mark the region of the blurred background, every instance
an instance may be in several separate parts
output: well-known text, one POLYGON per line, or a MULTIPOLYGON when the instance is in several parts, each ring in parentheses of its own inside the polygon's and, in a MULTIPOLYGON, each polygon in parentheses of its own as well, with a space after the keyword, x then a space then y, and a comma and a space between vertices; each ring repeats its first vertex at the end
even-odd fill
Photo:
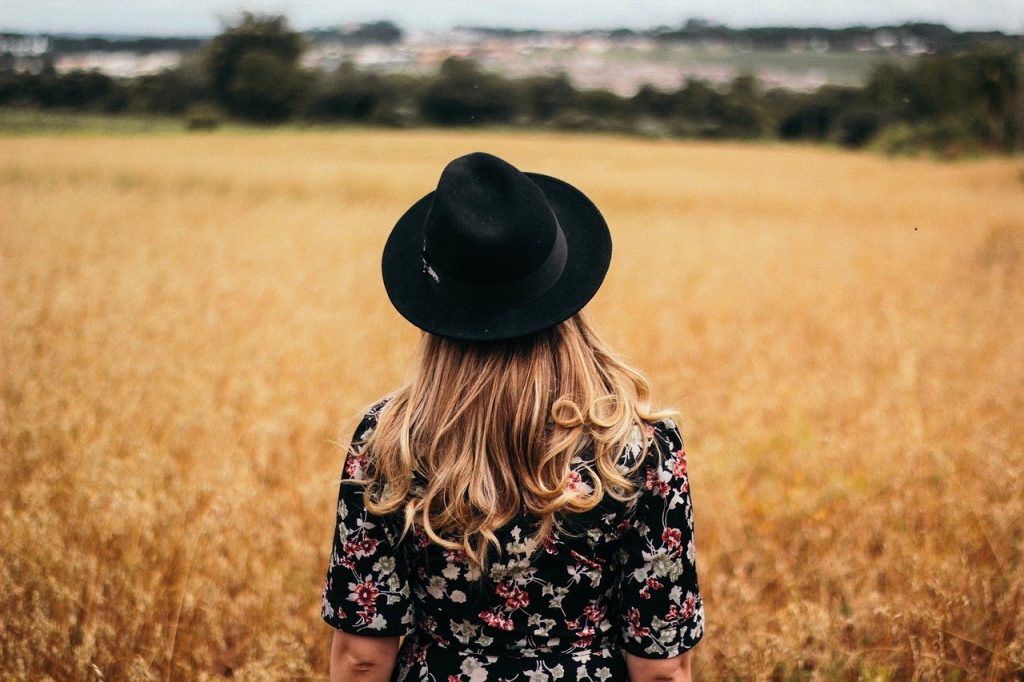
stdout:
POLYGON ((1019 680, 1024 673, 1024 208, 1022 9, 1019 0, 973 2, 789 0, 766 4, 691 1, 460 3, 254 1, 242 9, 207 2, 0 2, 0 678, 37 680, 324 679, 331 633, 319 614, 344 449, 362 409, 404 380, 419 334, 389 306, 378 271, 383 243, 399 215, 435 186, 443 165, 463 153, 489 150, 523 169, 564 178, 588 194, 608 219, 616 249, 605 284, 585 310, 600 332, 652 381, 655 403, 680 409, 695 508, 697 558, 708 628, 694 658, 698 680, 1019 680))
POLYGON ((688 4, 703 10, 699 3, 575 3, 523 5, 515 12, 492 7, 427 9, 408 3, 329 9, 318 3, 293 3, 301 25, 281 13, 212 15, 209 5, 141 13, 118 2, 101 3, 94 13, 64 12, 55 2, 9 7, 0 39, 0 105, 6 130, 41 124, 25 112, 65 111, 179 117, 191 128, 213 128, 228 120, 264 123, 482 126, 623 132, 655 137, 818 140, 854 147, 873 145, 894 153, 924 149, 950 155, 1019 149, 1022 120, 1020 56, 1024 13, 1019 4, 1009 0, 964 6, 946 2, 900 8, 898 3, 861 3, 857 10, 789 1, 771 11, 722 7, 717 14, 735 16, 742 24, 726 25, 719 18, 683 17, 688 4), (349 19, 374 13, 396 17, 371 21, 349 19), (17 24, 34 30, 10 31, 17 24))

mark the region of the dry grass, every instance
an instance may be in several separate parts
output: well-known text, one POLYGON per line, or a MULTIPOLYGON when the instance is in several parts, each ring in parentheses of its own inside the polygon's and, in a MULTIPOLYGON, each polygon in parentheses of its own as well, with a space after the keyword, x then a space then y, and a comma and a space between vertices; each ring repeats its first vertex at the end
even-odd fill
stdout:
POLYGON ((492 150, 524 168, 564 176, 586 190, 607 215, 617 243, 611 273, 589 310, 606 336, 651 377, 661 401, 682 408, 694 483, 701 574, 709 626, 696 661, 701 678, 1008 678, 1024 670, 1024 187, 1017 162, 1003 159, 951 165, 795 147, 662 143, 599 137, 365 132, 0 139, 0 201, 3 364, 0 481, 0 677, 187 679, 235 674, 250 679, 318 676, 326 672, 329 632, 318 613, 341 456, 330 440, 350 432, 354 412, 401 380, 417 334, 388 305, 377 271, 383 239, 402 209, 430 188, 445 160, 474 149, 492 150))

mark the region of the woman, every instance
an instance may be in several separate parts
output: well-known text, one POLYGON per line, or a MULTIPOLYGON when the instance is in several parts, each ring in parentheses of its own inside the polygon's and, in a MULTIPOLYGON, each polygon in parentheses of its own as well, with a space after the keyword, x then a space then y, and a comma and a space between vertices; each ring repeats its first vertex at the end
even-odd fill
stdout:
POLYGON ((323 594, 323 617, 335 630, 331 660, 331 680, 421 680, 434 682, 689 680, 691 649, 703 635, 704 615, 695 566, 692 509, 682 438, 669 412, 651 409, 647 382, 599 340, 580 311, 602 283, 610 261, 611 239, 601 212, 576 188, 550 176, 521 172, 492 154, 476 153, 453 160, 443 171, 436 190, 413 205, 396 224, 385 246, 382 264, 385 287, 396 310, 424 332, 411 382, 367 409, 352 439, 339 496, 336 531, 323 594))

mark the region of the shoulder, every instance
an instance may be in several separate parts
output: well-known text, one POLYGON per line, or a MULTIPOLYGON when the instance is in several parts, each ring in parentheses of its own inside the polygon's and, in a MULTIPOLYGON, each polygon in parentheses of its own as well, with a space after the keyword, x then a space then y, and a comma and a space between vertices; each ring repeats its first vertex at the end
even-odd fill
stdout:
POLYGON ((645 472, 644 486, 649 487, 652 479, 663 479, 685 477, 686 473, 686 446, 683 442, 683 436, 675 420, 668 418, 649 423, 648 430, 649 438, 647 450, 644 454, 644 466, 640 469, 645 472))
POLYGON ((391 396, 386 396, 373 403, 362 411, 359 422, 352 437, 353 444, 361 444, 368 440, 373 431, 377 425, 380 416, 386 406, 391 401, 391 396))
POLYGON ((390 396, 375 402, 362 411, 358 424, 355 429, 345 455, 344 468, 346 478, 358 481, 364 479, 367 474, 367 443, 377 425, 380 415, 390 400, 390 396))
POLYGON ((675 421, 671 418, 665 418, 656 421, 642 422, 634 427, 617 465, 619 472, 644 485, 652 473, 661 469, 675 470, 679 459, 686 459, 682 435, 675 421))
POLYGON ((678 426, 672 418, 666 418, 652 423, 652 435, 655 442, 661 447, 665 449, 665 455, 683 450, 684 446, 683 438, 678 426))

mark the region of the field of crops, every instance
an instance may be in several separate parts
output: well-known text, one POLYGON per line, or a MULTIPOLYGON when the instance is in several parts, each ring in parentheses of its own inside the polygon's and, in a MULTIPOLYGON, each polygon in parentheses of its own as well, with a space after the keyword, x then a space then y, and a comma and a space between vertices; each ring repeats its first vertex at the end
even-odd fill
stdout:
POLYGON ((431 189, 445 161, 473 149, 496 152, 521 168, 565 177, 591 195, 611 225, 615 246, 609 278, 588 309, 597 328, 652 380, 658 403, 681 408, 696 510, 698 564, 707 608, 707 632, 695 655, 700 679, 1011 678, 1024 670, 1024 182, 1019 158, 940 163, 808 147, 646 141, 613 137, 451 132, 294 131, 0 138, 0 529, 0 677, 67 679, 307 678, 326 675, 330 630, 318 616, 344 441, 359 409, 401 381, 419 334, 391 309, 379 278, 379 254, 388 231, 405 207, 431 189))

